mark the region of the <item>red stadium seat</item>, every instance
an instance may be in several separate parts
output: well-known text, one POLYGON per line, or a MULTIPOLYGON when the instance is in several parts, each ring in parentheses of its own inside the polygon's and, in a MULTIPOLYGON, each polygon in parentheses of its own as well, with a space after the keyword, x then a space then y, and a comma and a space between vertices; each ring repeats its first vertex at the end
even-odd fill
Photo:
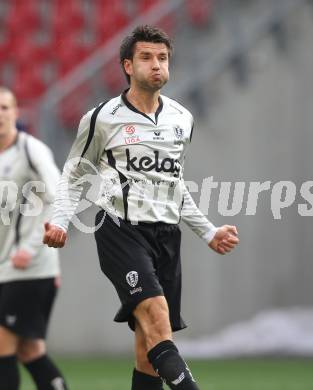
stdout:
POLYGON ((126 26, 129 20, 129 17, 125 10, 125 7, 122 1, 117 0, 113 2, 105 0, 96 0, 95 19, 95 27, 97 38, 97 40, 100 44, 104 42, 115 34, 121 29, 126 26))
POLYGON ((119 65, 119 59, 120 58, 116 57, 105 66, 102 71, 102 77, 104 84, 110 93, 110 94, 114 95, 116 93, 120 93, 121 89, 125 87, 127 82, 123 72, 119 65))
POLYGON ((93 46, 89 45, 85 45, 78 42, 78 41, 74 35, 70 35, 61 40, 57 41, 53 43, 51 50, 54 54, 54 57, 57 62, 57 65, 59 77, 63 76, 71 70, 89 55, 93 49, 93 46))
POLYGON ((4 63, 8 61, 9 44, 9 42, 5 42, 0 45, 0 63, 4 63))
POLYGON ((17 64, 26 62, 30 60, 31 60, 31 53, 33 49, 32 43, 26 35, 26 39, 22 34, 20 37, 16 37, 15 39, 11 39, 9 42, 9 46, 8 57, 12 60, 17 64))
POLYGON ((25 1, 17 0, 12 0, 10 3, 11 6, 8 13, 5 24, 5 28, 9 36, 13 37, 21 35, 21 33, 32 32, 41 27, 41 18, 38 9, 38 2, 35 0, 29 0, 25 1))
POLYGON ((46 88, 45 82, 44 82, 41 74, 39 70, 34 66, 19 66, 16 70, 14 82, 12 87, 16 94, 18 99, 22 104, 26 103, 30 100, 33 100, 37 98, 43 93, 46 88))
POLYGON ((60 119, 64 127, 69 130, 76 129, 78 125, 80 119, 84 112, 85 112, 88 105, 88 101, 90 94, 90 88, 88 84, 84 84, 73 91, 70 95, 66 96, 60 104, 58 110, 60 119))
POLYGON ((52 32, 54 39, 60 39, 69 34, 74 34, 84 29, 85 25, 85 17, 80 7, 78 2, 73 0, 55 0, 52 12, 52 32))

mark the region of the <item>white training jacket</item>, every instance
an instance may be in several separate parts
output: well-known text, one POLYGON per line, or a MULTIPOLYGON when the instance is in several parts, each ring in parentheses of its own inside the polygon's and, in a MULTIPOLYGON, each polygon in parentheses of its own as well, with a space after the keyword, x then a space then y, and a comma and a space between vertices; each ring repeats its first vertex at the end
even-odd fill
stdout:
POLYGON ((43 245, 44 223, 51 219, 51 205, 54 200, 56 187, 60 177, 59 171, 55 164, 51 151, 46 145, 32 136, 25 133, 18 133, 16 142, 0 154, 0 283, 5 282, 21 280, 53 277, 60 274, 58 254, 57 250, 43 245), (32 256, 31 264, 26 270, 17 269, 12 266, 11 257, 19 248, 28 251, 32 256))
POLYGON ((217 230, 198 209, 184 183, 183 176, 184 159, 187 147, 191 141, 193 126, 193 118, 190 112, 174 100, 160 95, 158 109, 155 114, 148 115, 139 111, 126 99, 126 91, 121 95, 101 104, 87 113, 81 120, 77 135, 65 165, 60 183, 58 187, 53 216, 51 222, 67 230, 75 211, 83 209, 79 206, 84 184, 89 188, 86 194, 88 200, 92 201, 112 215, 134 223, 141 222, 153 223, 159 221, 170 224, 178 224, 181 218, 200 237, 209 243, 217 230))

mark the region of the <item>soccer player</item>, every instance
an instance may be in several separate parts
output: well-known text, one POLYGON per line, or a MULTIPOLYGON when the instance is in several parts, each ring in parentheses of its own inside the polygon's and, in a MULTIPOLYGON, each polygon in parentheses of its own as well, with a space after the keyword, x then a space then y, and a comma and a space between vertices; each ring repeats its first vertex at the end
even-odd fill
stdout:
POLYGON ((184 183, 183 176, 184 157, 192 136, 193 118, 189 111, 175 101, 159 93, 169 77, 169 61, 172 51, 172 45, 167 35, 161 30, 148 26, 138 26, 122 43, 120 50, 120 61, 130 87, 119 96, 101 104, 86 114, 81 120, 77 136, 64 169, 56 199, 53 219, 46 226, 44 241, 48 246, 62 247, 66 242, 68 223, 73 216, 81 195, 83 177, 97 168, 102 184, 97 202, 101 209, 96 217, 96 240, 101 269, 113 284, 121 301, 121 306, 115 318, 118 323, 126 321, 135 333, 135 348, 136 366, 133 372, 132 390, 161 390, 164 382, 172 389, 191 390, 199 388, 173 341, 172 332, 185 328, 185 324, 180 315, 181 283, 180 241, 181 235, 178 224, 181 219, 217 253, 225 254, 233 249, 238 242, 236 227, 227 225, 217 228, 207 220, 194 203, 184 183))
POLYGON ((43 221, 49 216, 49 210, 54 199, 56 186, 60 175, 50 151, 46 145, 26 133, 19 133, 16 128, 16 121, 18 113, 16 98, 10 90, 0 86, 0 249, 0 390, 17 390, 19 386, 19 376, 17 361, 21 362, 29 372, 39 390, 63 390, 67 389, 62 375, 46 352, 45 336, 51 310, 59 284, 60 269, 57 251, 42 245, 43 221))

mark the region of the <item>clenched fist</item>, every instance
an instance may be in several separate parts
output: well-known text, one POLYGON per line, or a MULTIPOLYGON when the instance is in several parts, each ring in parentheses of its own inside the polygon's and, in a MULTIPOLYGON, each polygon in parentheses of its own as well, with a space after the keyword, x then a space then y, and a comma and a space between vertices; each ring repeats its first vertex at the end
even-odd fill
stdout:
POLYGON ((212 249, 216 252, 223 255, 229 252, 234 249, 237 244, 239 243, 238 234, 237 230, 235 226, 225 225, 221 226, 223 227, 218 228, 218 229, 214 237, 210 243, 209 242, 209 247, 212 249))
POLYGON ((59 227, 49 223, 45 223, 44 228, 45 226, 45 232, 43 240, 43 243, 48 245, 50 247, 58 248, 62 248, 65 244, 67 237, 67 233, 63 229, 59 227))
POLYGON ((28 268, 30 264, 32 259, 32 255, 27 251, 20 249, 21 250, 17 250, 11 258, 11 261, 14 268, 21 269, 26 269, 28 268))

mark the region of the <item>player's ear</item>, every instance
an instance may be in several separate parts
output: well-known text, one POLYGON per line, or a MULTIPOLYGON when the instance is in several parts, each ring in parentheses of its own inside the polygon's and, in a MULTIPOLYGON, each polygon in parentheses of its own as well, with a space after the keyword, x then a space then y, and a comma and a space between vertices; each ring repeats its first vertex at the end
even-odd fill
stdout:
POLYGON ((132 60, 130 59, 124 59, 124 61, 123 65, 126 73, 130 76, 132 75, 132 71, 133 69, 132 65, 132 60))

